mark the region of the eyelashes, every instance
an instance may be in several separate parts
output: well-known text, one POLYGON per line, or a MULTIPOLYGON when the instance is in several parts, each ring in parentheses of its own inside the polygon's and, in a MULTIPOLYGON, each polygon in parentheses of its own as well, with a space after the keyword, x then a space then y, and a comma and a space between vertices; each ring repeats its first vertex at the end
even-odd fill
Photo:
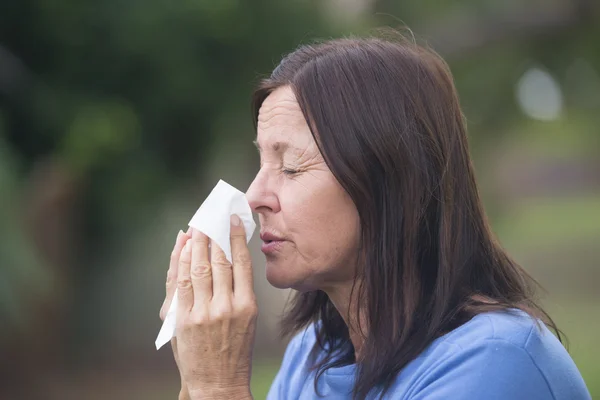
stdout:
MULTIPOLYGON (((280 168, 272 168, 272 170, 279 170, 280 173, 282 173, 287 176, 293 176, 298 174, 302 172, 300 169, 296 169, 289 167, 283 166, 278 167, 280 168)), ((261 171, 263 169, 265 165, 261 162, 260 167, 261 171)))
POLYGON ((286 168, 281 171, 286 175, 294 175, 300 172, 297 170, 295 170, 286 168))

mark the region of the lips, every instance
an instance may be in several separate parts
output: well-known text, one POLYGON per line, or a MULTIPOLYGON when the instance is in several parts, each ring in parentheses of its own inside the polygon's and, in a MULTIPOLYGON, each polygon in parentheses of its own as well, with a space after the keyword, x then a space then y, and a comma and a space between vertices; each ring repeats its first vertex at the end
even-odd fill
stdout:
POLYGON ((265 242, 279 241, 283 241, 284 239, 278 236, 268 232, 262 232, 260 235, 261 240, 262 240, 265 242))
POLYGON ((261 247, 261 251, 266 255, 271 255, 281 249, 285 241, 285 239, 277 235, 267 232, 261 232, 260 237, 263 242, 261 247))

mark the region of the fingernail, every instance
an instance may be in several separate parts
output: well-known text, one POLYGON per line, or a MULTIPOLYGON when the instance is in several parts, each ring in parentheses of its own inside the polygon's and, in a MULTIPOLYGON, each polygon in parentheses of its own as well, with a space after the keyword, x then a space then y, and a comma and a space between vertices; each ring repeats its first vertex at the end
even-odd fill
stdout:
POLYGON ((239 226, 241 222, 241 219, 236 214, 232 214, 230 218, 231 224, 234 226, 239 226))
POLYGON ((188 253, 191 251, 191 242, 189 239, 186 243, 185 248, 185 252, 188 253))
POLYGON ((190 226, 187 231, 186 234, 190 235, 192 231, 192 227, 190 226))
POLYGON ((178 232, 176 241, 178 242, 183 234, 184 234, 182 230, 178 230, 180 231, 178 232))

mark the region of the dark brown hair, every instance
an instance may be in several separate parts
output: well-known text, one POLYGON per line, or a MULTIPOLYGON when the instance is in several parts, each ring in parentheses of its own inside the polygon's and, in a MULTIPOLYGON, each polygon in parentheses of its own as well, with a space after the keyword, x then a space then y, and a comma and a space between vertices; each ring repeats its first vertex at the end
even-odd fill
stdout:
MULTIPOLYGON (((329 168, 356 205, 361 223, 361 262, 356 281, 357 308, 363 309, 367 325, 354 390, 354 398, 364 398, 373 390, 383 395, 401 370, 435 339, 463 324, 479 313, 494 310, 520 309, 558 331, 554 323, 534 299, 536 283, 500 246, 492 233, 482 206, 469 153, 465 124, 452 76, 446 63, 432 50, 402 39, 371 37, 338 39, 301 47, 285 57, 268 78, 261 82, 253 97, 255 124, 260 106, 268 95, 278 87, 289 86, 293 91, 329 168)), ((317 379, 326 369, 356 362, 348 328, 340 314, 323 291, 296 294, 282 321, 283 332, 288 335, 314 322, 318 340, 314 350, 325 352, 325 358, 316 363, 317 379)))

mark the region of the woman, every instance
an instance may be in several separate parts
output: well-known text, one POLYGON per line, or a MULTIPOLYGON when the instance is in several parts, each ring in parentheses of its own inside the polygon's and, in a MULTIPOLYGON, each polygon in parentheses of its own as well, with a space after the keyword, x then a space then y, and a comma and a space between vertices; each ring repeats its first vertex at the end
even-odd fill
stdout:
MULTIPOLYGON (((591 398, 577 369, 558 339, 549 330, 557 327, 534 300, 535 282, 507 255, 493 236, 481 204, 468 151, 465 123, 448 67, 435 53, 413 44, 396 40, 371 38, 334 40, 298 49, 283 59, 271 76, 260 84, 253 98, 261 167, 246 194, 252 209, 259 215, 268 282, 277 288, 293 288, 298 292, 282 321, 285 334, 295 334, 288 346, 280 370, 270 390, 269 399, 351 398, 436 399, 581 399, 591 398)), ((178 337, 172 343, 182 380, 181 399, 251 399, 249 388, 256 308, 252 285, 251 262, 238 217, 232 216, 232 266, 216 246, 208 257, 209 238, 196 231, 178 236, 167 278, 167 297, 162 310, 167 310, 176 285, 179 289, 178 337)))

